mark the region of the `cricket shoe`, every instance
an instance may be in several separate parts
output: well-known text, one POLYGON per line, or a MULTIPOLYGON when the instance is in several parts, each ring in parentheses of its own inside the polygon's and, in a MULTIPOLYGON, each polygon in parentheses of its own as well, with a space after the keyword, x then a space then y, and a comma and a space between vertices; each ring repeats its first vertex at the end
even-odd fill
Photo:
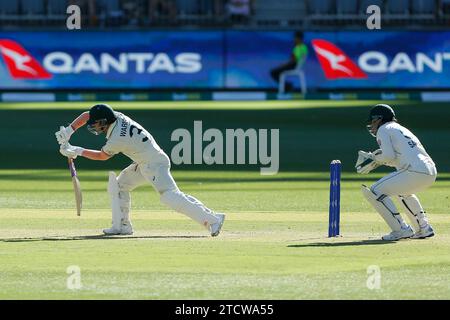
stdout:
POLYGON ((406 238, 409 238, 413 236, 415 234, 414 233, 413 229, 409 226, 406 227, 408 228, 402 228, 401 230, 397 231, 393 231, 389 234, 383 236, 382 239, 382 240, 389 241, 394 241, 406 238))
POLYGON ((219 219, 219 221, 215 223, 210 225, 211 236, 214 237, 218 235, 219 235, 225 219, 225 214, 224 214, 219 213, 214 215, 219 219))
POLYGON ((131 222, 127 222, 129 223, 122 223, 120 230, 116 228, 112 227, 107 229, 104 229, 103 232, 106 235, 131 235, 133 234, 133 230, 131 222))
POLYGON ((435 235, 432 226, 429 224, 422 228, 411 237, 413 239, 422 239, 430 237, 432 237, 435 235))

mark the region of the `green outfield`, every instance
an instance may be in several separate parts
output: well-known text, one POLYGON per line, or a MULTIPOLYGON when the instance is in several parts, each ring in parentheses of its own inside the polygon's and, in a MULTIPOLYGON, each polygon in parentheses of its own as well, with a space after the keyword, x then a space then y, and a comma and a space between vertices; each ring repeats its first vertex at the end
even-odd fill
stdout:
MULTIPOLYGON (((449 108, 443 104, 394 103, 399 119, 418 135, 437 164, 440 173, 434 186, 419 195, 437 234, 431 239, 384 242, 377 239, 388 231, 385 224, 364 199, 360 191, 361 183, 370 184, 383 175, 382 169, 365 177, 352 172, 357 149, 375 149, 375 142, 365 129, 364 123, 371 101, 314 101, 310 102, 156 103, 110 103, 118 110, 130 114, 145 126, 169 154, 174 142, 170 142, 170 133, 176 128, 192 128, 194 120, 203 120, 206 128, 280 128, 280 174, 261 177, 258 166, 175 166, 172 173, 182 190, 197 197, 213 209, 227 213, 227 219, 220 237, 211 238, 203 228, 181 215, 165 209, 150 185, 133 191, 133 220, 136 233, 132 236, 102 237, 101 229, 110 226, 111 216, 106 188, 109 169, 119 172, 129 161, 120 156, 103 163, 76 159, 84 197, 84 209, 81 217, 76 216, 72 184, 65 160, 59 153, 53 132, 70 121, 90 103, 0 104, 1 124, 0 129, 0 299, 328 299, 450 299, 450 164, 448 160, 450 147, 449 108), (327 239, 329 183, 328 165, 331 159, 342 159, 343 165, 341 211, 341 238, 327 239), (79 266, 82 288, 73 290, 67 288, 69 266, 79 266), (367 282, 372 265, 380 268, 380 289, 368 289, 367 282)), ((72 142, 87 147, 100 147, 105 140, 89 135, 84 129, 72 142)))

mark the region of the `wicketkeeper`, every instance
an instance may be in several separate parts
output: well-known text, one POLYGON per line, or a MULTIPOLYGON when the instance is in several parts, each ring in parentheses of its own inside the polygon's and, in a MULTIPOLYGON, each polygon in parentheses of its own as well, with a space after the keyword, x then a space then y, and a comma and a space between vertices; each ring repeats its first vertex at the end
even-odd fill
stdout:
POLYGON ((370 189, 363 185, 362 190, 363 194, 392 230, 392 232, 382 237, 383 240, 398 240, 404 238, 422 238, 431 237, 435 234, 432 227, 428 222, 425 211, 415 194, 431 186, 436 181, 437 171, 434 163, 416 136, 410 131, 398 123, 393 109, 385 104, 378 104, 371 109, 368 120, 367 128, 372 136, 376 137, 380 149, 373 152, 359 151, 359 156, 355 167, 358 173, 366 174, 380 165, 395 167, 396 171, 384 177, 372 185, 370 189), (398 197, 405 208, 412 227, 403 220, 391 197, 398 197))
POLYGON ((117 178, 114 173, 110 172, 108 188, 111 197, 112 209, 112 227, 103 231, 106 235, 132 234, 133 230, 130 216, 131 202, 130 191, 143 184, 150 183, 159 194, 161 202, 170 208, 186 215, 208 229, 213 237, 218 235, 225 219, 225 214, 215 213, 195 198, 180 191, 170 172, 170 159, 158 145, 150 133, 137 123, 122 113, 116 112, 107 104, 96 104, 87 112, 82 113, 67 127, 62 126, 55 134, 60 145, 60 153, 67 157, 74 158, 82 156, 92 160, 106 160, 118 153, 122 153, 131 159, 133 163, 123 170, 117 178), (107 141, 101 150, 91 150, 69 144, 69 139, 74 132, 86 124, 88 130, 95 135, 105 133, 107 141))

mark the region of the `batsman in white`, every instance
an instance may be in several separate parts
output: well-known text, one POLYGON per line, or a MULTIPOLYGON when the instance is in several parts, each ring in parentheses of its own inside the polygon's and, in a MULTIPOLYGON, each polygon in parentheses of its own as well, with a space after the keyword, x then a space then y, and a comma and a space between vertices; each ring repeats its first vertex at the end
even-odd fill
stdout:
POLYGON ((385 104, 378 104, 371 109, 368 121, 367 128, 372 136, 376 137, 380 149, 373 152, 360 151, 356 165, 357 173, 366 174, 380 165, 395 167, 396 171, 384 177, 372 185, 370 189, 363 185, 362 192, 366 198, 391 228, 392 232, 382 237, 383 240, 398 240, 404 238, 420 239, 434 236, 434 231, 419 200, 415 194, 431 186, 436 180, 437 172, 434 162, 425 150, 418 138, 409 130, 398 123, 393 109, 385 104), (412 227, 403 220, 391 197, 398 197, 405 208, 412 227))
POLYGON ((117 178, 113 172, 110 172, 108 190, 111 198, 112 210, 112 227, 102 231, 107 235, 126 235, 134 233, 130 217, 131 202, 130 191, 143 184, 150 183, 160 195, 160 201, 172 209, 186 215, 208 229, 213 237, 218 235, 222 227, 225 218, 225 214, 215 213, 195 198, 180 191, 170 172, 170 159, 158 145, 150 133, 137 123, 122 113, 114 111, 108 104, 96 104, 87 112, 82 113, 67 127, 61 127, 55 134, 60 145, 60 153, 67 157, 74 158, 82 156, 92 160, 106 160, 118 153, 122 153, 131 159, 133 163, 123 170, 117 178), (90 132, 96 135, 105 133, 107 141, 101 150, 92 150, 70 145, 69 140, 72 134, 86 124, 90 132))

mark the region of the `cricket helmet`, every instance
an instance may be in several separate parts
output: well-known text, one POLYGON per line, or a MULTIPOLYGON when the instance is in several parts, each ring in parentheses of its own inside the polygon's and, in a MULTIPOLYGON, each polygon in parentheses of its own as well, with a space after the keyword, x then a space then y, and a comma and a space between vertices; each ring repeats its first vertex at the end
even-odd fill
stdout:
POLYGON ((394 110, 389 105, 385 104, 376 104, 370 111, 369 116, 367 120, 367 128, 370 134, 375 137, 376 136, 376 132, 380 126, 384 124, 385 123, 392 121, 397 121, 394 110), (375 120, 380 120, 381 118, 381 121, 377 126, 375 129, 371 123, 375 120))
POLYGON ((109 105, 105 104, 95 104, 89 111, 89 119, 87 122, 87 128, 92 134, 98 135, 103 132, 105 132, 106 127, 116 121, 116 117, 114 111, 109 105))

